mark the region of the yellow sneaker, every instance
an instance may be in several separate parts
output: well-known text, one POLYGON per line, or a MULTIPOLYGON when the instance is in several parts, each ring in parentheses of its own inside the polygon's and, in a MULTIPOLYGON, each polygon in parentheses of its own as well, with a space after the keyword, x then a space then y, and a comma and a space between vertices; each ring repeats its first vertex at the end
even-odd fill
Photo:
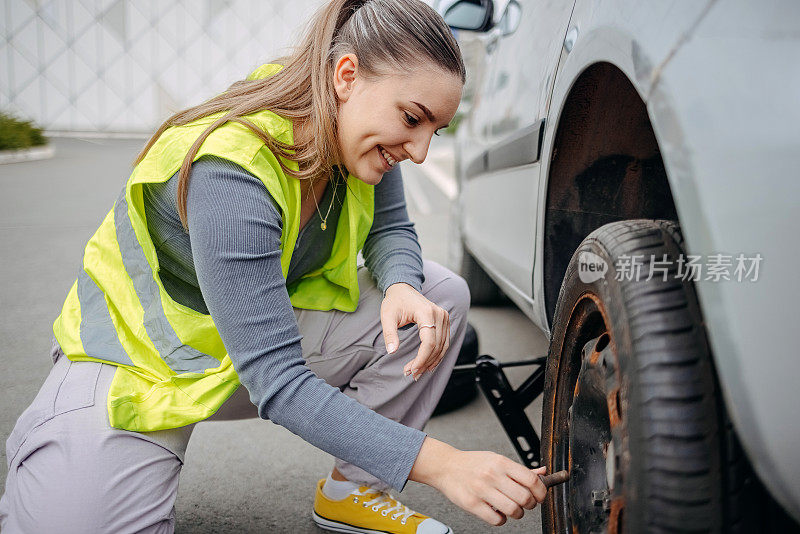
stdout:
POLYGON ((379 534, 453 534, 452 529, 437 520, 413 511, 385 493, 363 485, 342 500, 331 500, 321 491, 326 479, 321 479, 317 485, 312 517, 316 524, 323 529, 344 533, 379 534))

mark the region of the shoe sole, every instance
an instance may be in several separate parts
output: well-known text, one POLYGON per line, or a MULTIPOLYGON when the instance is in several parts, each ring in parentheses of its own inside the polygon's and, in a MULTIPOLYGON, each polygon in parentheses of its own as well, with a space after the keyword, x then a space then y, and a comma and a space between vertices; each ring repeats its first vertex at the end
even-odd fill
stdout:
MULTIPOLYGON (((314 521, 320 528, 331 531, 349 534, 387 534, 388 531, 367 529, 353 526, 348 524, 327 519, 320 516, 314 512, 312 512, 312 517, 314 521)), ((446 534, 453 534, 452 529, 448 527, 448 530, 446 534)))

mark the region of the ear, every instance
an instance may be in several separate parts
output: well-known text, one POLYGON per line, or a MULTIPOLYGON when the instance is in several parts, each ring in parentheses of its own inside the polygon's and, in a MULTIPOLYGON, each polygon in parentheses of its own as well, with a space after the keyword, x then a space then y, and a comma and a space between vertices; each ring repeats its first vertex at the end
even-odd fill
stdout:
POLYGON ((349 53, 340 57, 335 66, 334 75, 334 87, 339 101, 343 102, 347 100, 352 92, 358 73, 358 59, 355 54, 349 53))

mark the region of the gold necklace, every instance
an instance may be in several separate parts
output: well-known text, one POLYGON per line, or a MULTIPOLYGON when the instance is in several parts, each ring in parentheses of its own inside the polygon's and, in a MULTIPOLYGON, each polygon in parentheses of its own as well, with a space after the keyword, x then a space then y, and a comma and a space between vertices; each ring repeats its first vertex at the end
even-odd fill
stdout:
POLYGON ((336 197, 335 184, 332 179, 331 184, 334 188, 331 202, 325 216, 323 217, 320 210, 314 189, 314 185, 313 182, 310 188, 314 197, 316 209, 321 219, 321 223, 320 226, 321 230, 325 231, 327 227, 326 222, 331 210, 336 197))

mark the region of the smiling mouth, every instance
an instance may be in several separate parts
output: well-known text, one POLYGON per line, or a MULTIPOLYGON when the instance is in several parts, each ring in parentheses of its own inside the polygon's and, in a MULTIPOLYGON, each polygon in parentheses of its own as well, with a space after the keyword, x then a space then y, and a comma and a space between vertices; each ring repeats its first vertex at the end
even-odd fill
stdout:
POLYGON ((397 162, 382 146, 378 145, 377 147, 379 152, 382 158, 390 168, 397 164, 397 162))

